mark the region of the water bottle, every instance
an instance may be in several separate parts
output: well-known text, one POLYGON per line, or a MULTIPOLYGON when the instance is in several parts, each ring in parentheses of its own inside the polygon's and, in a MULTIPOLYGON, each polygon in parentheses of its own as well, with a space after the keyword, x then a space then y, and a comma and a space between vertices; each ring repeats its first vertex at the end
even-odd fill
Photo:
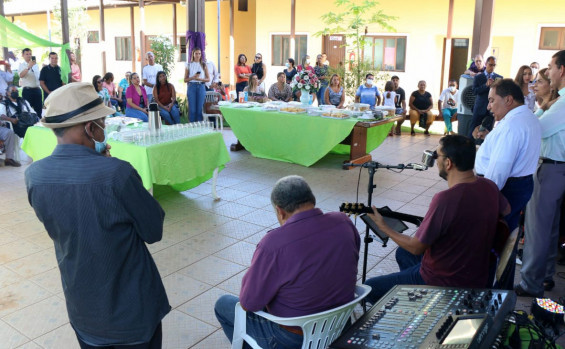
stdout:
POLYGON ((157 103, 150 103, 149 105, 148 120, 148 129, 151 135, 154 136, 158 134, 162 126, 157 103))
POLYGON ((248 92, 246 91, 244 91, 244 101, 247 102, 248 100, 248 92))

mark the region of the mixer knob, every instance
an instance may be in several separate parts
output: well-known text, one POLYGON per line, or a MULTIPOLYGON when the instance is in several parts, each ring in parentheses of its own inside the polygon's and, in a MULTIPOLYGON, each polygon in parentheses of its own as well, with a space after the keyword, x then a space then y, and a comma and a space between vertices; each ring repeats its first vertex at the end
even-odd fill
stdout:
POLYGON ((487 299, 491 299, 493 295, 491 290, 488 290, 487 295, 487 299))
POLYGON ((372 337, 373 340, 380 340, 380 334, 373 334, 372 337))
POLYGON ((458 308, 455 313, 456 315, 460 315, 461 313, 461 312, 458 308))
POLYGON ((491 307, 491 310, 494 314, 495 310, 495 306, 493 304, 491 307))
POLYGON ((498 294, 498 298, 497 296, 499 302, 502 302, 502 296, 499 292, 498 294))

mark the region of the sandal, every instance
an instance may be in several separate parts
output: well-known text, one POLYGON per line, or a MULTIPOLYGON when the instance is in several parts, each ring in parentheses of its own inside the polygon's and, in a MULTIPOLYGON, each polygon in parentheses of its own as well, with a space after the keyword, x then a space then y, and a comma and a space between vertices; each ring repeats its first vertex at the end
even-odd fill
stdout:
POLYGON ((424 130, 424 135, 429 136, 430 136, 430 133, 426 130, 425 132, 424 130))
POLYGON ((411 136, 415 136, 415 131, 412 130, 411 132, 411 136))

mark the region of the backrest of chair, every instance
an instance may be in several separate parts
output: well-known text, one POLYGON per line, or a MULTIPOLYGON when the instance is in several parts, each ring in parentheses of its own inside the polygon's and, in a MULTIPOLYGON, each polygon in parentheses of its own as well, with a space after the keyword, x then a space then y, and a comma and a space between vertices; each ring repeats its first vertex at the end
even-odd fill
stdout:
POLYGON ((205 103, 211 103, 216 104, 221 100, 221 96, 218 92, 212 91, 207 91, 205 97, 205 103))
POLYGON ((303 317, 302 324, 295 324, 302 327, 304 336, 302 349, 326 349, 341 333, 351 315, 355 306, 364 298, 368 295, 371 289, 368 285, 357 285, 355 292, 355 299, 352 301, 339 307, 323 312, 303 317))
POLYGON ((497 268, 496 273, 496 279, 500 285, 503 281, 502 279, 506 276, 508 267, 511 266, 510 260, 515 246, 517 241, 518 231, 519 233, 519 227, 516 227, 508 237, 504 245, 497 268))

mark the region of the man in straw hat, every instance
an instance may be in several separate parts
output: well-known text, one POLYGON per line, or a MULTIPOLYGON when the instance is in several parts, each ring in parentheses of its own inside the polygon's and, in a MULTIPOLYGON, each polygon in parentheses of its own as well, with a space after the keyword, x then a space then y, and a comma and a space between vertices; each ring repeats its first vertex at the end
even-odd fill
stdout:
POLYGON ((90 83, 73 83, 55 90, 45 101, 46 115, 41 121, 44 126, 54 130, 58 144, 51 155, 30 165, 24 174, 29 201, 54 243, 70 322, 76 333, 81 348, 103 347, 108 348, 161 348, 162 336, 161 321, 171 308, 157 268, 145 244, 159 241, 162 237, 164 212, 157 201, 145 190, 137 172, 129 163, 109 156, 106 144, 105 117, 115 111, 104 105, 90 83))

